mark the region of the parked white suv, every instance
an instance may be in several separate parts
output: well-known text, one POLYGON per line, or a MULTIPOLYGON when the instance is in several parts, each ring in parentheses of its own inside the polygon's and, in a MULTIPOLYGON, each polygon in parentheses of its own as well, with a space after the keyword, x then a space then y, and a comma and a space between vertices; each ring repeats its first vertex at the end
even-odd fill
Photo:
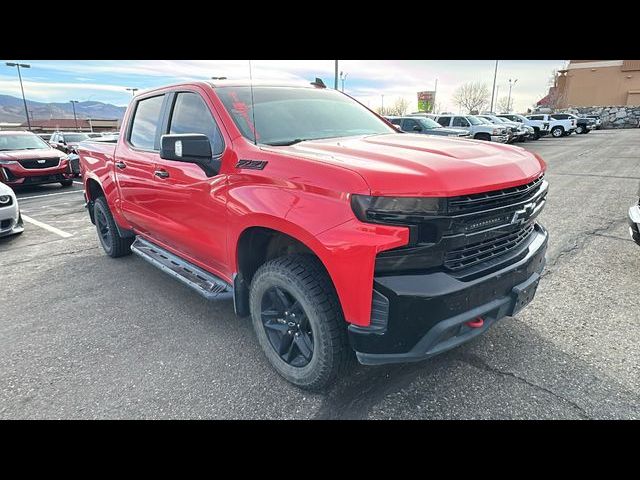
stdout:
POLYGON ((489 125, 484 123, 472 115, 439 115, 434 118, 436 122, 443 126, 443 127, 469 131, 472 138, 479 140, 491 141, 495 142, 506 143, 509 139, 507 127, 503 127, 496 125, 489 125))
POLYGON ((519 114, 497 114, 498 117, 507 119, 514 122, 518 122, 533 128, 534 130, 534 139, 538 140, 537 139, 550 133, 550 129, 549 122, 541 120, 533 120, 519 114))
POLYGON ((566 114, 531 114, 526 117, 531 120, 541 120, 549 123, 550 132, 553 137, 558 138, 562 136, 570 135, 575 130, 577 125, 575 119, 571 118, 566 114))

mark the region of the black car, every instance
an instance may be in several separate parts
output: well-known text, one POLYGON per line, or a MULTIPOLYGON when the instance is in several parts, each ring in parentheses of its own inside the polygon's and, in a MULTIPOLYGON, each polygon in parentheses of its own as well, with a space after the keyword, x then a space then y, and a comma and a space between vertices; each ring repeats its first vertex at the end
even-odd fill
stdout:
POLYGON ((386 119, 393 124, 399 127, 403 131, 409 133, 416 133, 452 137, 469 137, 469 131, 445 128, 431 118, 418 116, 404 117, 387 116, 386 119))
POLYGON ((593 119, 595 122, 595 128, 596 130, 600 130, 602 127, 602 121, 600 116, 598 115, 593 114, 589 115, 585 115, 584 117, 593 119))
POLYGON ((77 132, 55 132, 49 141, 49 144, 58 149, 66 153, 76 153, 75 149, 78 143, 79 143, 90 138, 87 133, 77 132))

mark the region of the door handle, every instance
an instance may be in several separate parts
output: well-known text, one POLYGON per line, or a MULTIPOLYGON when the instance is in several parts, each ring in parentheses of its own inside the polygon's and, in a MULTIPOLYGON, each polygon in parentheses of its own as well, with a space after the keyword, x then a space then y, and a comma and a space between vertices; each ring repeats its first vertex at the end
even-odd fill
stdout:
POLYGON ((126 168, 126 164, 125 163, 120 161, 116 161, 115 164, 115 165, 117 168, 122 169, 126 168))
POLYGON ((168 172, 165 170, 156 170, 154 173, 154 175, 161 178, 165 178, 169 177, 169 172, 168 172))

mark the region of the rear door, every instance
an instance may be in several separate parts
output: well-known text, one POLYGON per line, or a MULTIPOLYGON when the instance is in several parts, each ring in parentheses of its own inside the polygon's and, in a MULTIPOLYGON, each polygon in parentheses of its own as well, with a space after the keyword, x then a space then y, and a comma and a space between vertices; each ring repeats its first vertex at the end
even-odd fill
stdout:
MULTIPOLYGON (((196 164, 158 158, 155 162, 154 189, 154 196, 150 206, 154 213, 157 222, 162 225, 160 240, 186 258, 202 265, 207 269, 224 276, 228 274, 226 267, 226 233, 227 226, 226 197, 227 177, 224 173, 210 177, 196 164)), ((162 133, 175 134, 205 134, 209 139, 213 156, 221 159, 225 149, 225 143, 217 120, 213 113, 214 109, 203 92, 197 87, 185 88, 169 94, 167 106, 168 115, 162 133)))
POLYGON ((436 121, 442 126, 445 127, 449 127, 451 119, 451 117, 447 116, 439 116, 436 121))
POLYGON ((118 145, 115 156, 115 172, 121 204, 122 213, 127 220, 142 233, 154 238, 161 237, 163 225, 158 223, 152 208, 156 191, 156 184, 154 175, 156 163, 159 159, 160 131, 166 98, 166 94, 157 94, 137 99, 133 112, 123 139, 118 145))

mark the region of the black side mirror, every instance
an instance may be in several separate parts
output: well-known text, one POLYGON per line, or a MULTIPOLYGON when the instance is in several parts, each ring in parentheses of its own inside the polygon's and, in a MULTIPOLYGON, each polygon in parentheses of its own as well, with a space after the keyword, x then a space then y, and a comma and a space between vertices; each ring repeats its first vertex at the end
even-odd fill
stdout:
POLYGON ((412 130, 417 132, 421 132, 422 130, 422 129, 419 125, 415 125, 412 130))
POLYGON ((161 142, 160 158, 168 160, 178 161, 198 164, 208 176, 213 176, 218 174, 221 166, 221 162, 220 158, 213 158, 210 142, 208 136, 201 134, 172 134, 168 135, 162 135, 161 142))

